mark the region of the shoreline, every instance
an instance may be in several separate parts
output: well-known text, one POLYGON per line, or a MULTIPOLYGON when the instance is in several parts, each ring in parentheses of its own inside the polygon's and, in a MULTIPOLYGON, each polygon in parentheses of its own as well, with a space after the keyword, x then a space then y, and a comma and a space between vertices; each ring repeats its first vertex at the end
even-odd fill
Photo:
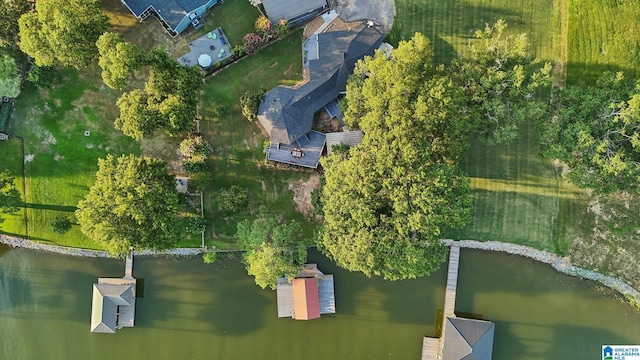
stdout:
MULTIPOLYGON (((555 254, 525 246, 497 241, 491 241, 459 240, 443 239, 442 242, 449 247, 454 243, 461 248, 465 248, 504 253, 521 256, 547 264, 554 268, 557 272, 572 276, 595 281, 622 294, 635 307, 640 309, 640 292, 620 279, 606 275, 590 270, 577 267, 572 265, 568 257, 562 257, 555 254)), ((20 238, 12 237, 0 234, 0 243, 13 248, 21 248, 49 252, 63 255, 100 258, 109 258, 107 251, 74 248, 56 245, 43 244, 20 238)), ((145 250, 133 252, 137 256, 161 255, 192 256, 199 255, 204 251, 200 248, 181 248, 162 251, 145 250)))

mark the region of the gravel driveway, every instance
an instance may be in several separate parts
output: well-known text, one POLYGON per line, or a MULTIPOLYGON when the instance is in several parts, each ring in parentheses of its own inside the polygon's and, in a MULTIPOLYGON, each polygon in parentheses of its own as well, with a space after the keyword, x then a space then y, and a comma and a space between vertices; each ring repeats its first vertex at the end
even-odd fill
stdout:
POLYGON ((374 22, 382 27, 383 33, 388 34, 390 31, 392 26, 395 13, 395 9, 393 0, 332 0, 335 5, 335 9, 338 13, 341 19, 346 21, 367 20, 373 20, 374 22))

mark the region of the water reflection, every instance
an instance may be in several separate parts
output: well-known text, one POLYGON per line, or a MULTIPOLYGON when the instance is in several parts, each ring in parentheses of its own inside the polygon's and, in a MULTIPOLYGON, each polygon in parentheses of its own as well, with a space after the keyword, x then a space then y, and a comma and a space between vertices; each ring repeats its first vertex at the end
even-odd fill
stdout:
MULTIPOLYGON (((124 262, 104 259, 86 259, 32 252, 16 249, 5 253, 0 259, 0 326, 3 330, 0 342, 0 359, 102 359, 106 358, 165 359, 356 359, 419 359, 423 335, 435 336, 438 310, 442 308, 444 295, 445 266, 428 278, 397 282, 389 282, 343 271, 315 251, 310 253, 310 261, 316 262, 324 272, 334 274, 337 313, 308 322, 277 318, 275 291, 258 289, 239 262, 226 260, 207 266, 199 258, 174 260, 136 257, 134 275, 145 280, 145 297, 138 299, 135 328, 119 330, 115 335, 90 334, 91 286, 99 277, 122 277, 124 262)), ((457 311, 477 314, 496 323, 494 359, 578 359, 597 358, 601 343, 640 343, 640 315, 607 291, 599 291, 590 283, 559 275, 546 266, 517 257, 462 250, 457 311)))

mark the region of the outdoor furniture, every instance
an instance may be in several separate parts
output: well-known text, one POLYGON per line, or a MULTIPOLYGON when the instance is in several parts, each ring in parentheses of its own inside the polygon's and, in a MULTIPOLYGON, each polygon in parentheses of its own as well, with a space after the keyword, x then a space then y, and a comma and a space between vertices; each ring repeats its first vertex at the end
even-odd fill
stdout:
POLYGON ((295 149, 291 151, 291 156, 296 158, 300 158, 304 156, 304 153, 299 149, 295 149))

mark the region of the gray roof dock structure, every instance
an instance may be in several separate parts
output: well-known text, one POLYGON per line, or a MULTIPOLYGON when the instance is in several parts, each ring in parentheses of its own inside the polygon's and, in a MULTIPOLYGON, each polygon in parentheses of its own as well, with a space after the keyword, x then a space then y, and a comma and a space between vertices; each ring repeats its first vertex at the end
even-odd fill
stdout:
POLYGON ((424 337, 423 342, 422 360, 492 360, 492 355, 495 324, 488 321, 463 318, 456 317, 454 313, 457 288, 457 283, 459 263, 460 247, 454 244, 450 247, 449 264, 445 294, 442 331, 440 338, 424 337))
MULTIPOLYGON (((336 311, 333 275, 328 274, 324 274, 317 268, 317 264, 305 264, 302 271, 296 275, 294 279, 316 279, 318 288, 318 299, 304 299, 305 301, 311 301, 315 302, 315 306, 319 306, 319 314, 334 314, 336 311)), ((300 293, 294 290, 294 284, 289 282, 287 277, 277 279, 277 303, 278 317, 291 317, 295 319, 302 319, 306 320, 306 318, 297 317, 294 310, 296 303, 304 300, 295 298, 300 293)))
POLYGON ((124 5, 141 21, 152 15, 156 17, 170 32, 174 36, 182 32, 190 25, 196 27, 200 24, 197 18, 201 16, 209 9, 219 1, 217 0, 121 0, 124 5))
POLYGON ((132 277, 133 259, 133 255, 130 253, 125 262, 125 276, 122 278, 99 278, 97 284, 93 284, 93 298, 92 303, 91 326, 90 332, 94 333, 115 333, 118 328, 134 326, 135 312, 136 284, 136 279, 132 277))
MULTIPOLYGON (((294 87, 279 86, 267 92, 258 110, 258 119, 261 125, 269 135, 272 146, 266 150, 267 156, 281 144, 290 145, 300 149, 308 140, 312 127, 314 114, 337 98, 346 88, 347 79, 352 73, 356 62, 368 55, 372 55, 382 42, 383 35, 376 27, 368 26, 363 20, 349 30, 339 30, 314 34, 303 43, 304 60, 302 69, 309 71, 306 81, 294 87)), ((298 156, 291 162, 295 165, 316 168, 318 163, 310 165, 296 160, 304 157, 298 156)))
POLYGON ((286 20, 291 28, 296 27, 307 21, 308 21, 324 10, 328 8, 327 0, 263 0, 262 3, 268 18, 274 24, 282 20, 286 20))

